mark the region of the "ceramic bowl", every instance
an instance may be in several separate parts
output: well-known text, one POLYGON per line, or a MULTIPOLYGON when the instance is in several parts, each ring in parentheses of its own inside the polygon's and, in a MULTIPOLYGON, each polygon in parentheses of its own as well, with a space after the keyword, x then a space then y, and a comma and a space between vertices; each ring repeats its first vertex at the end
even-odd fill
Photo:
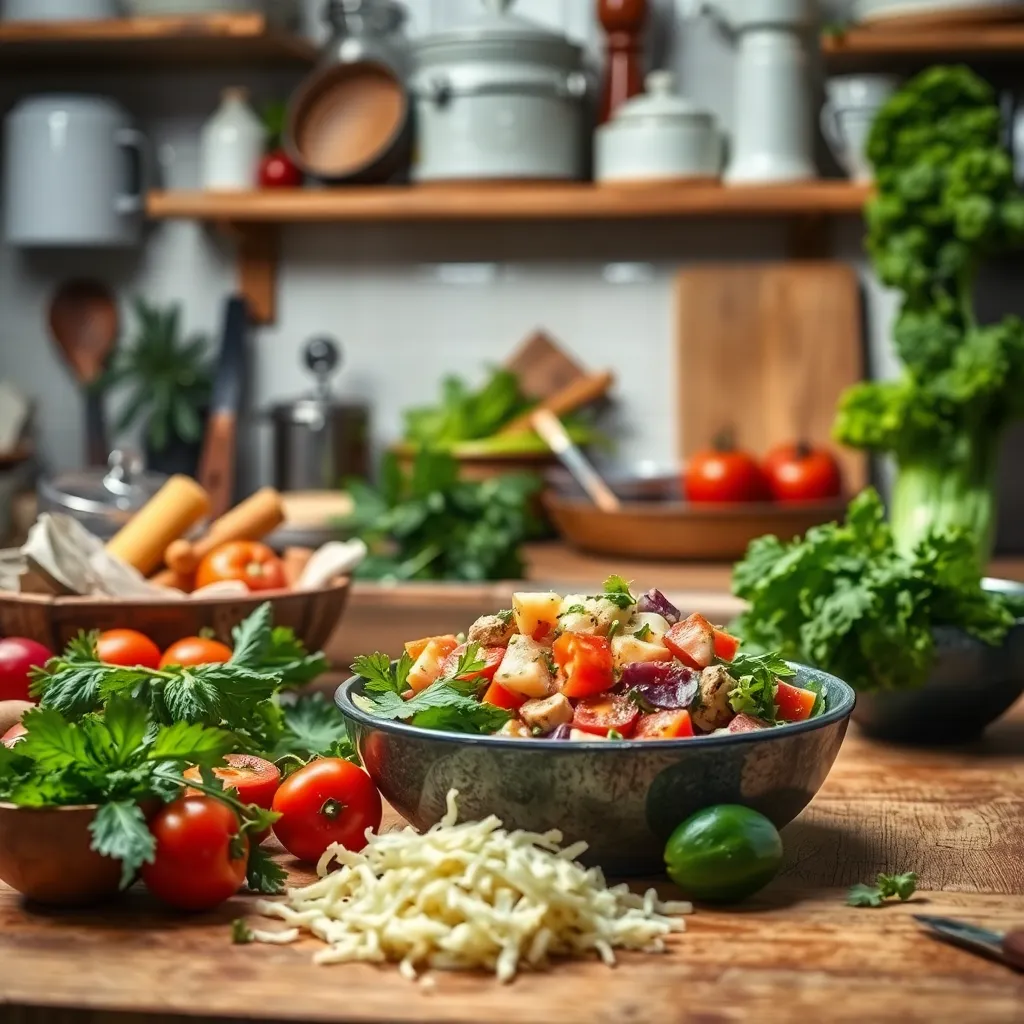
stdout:
MULTIPOLYGON (((958 629, 942 627, 935 630, 936 650, 934 669, 925 684, 914 690, 859 693, 854 718, 864 733, 875 738, 900 743, 937 744, 964 742, 973 739, 1011 707, 1024 694, 1024 619, 1018 619, 1000 646, 992 648, 958 629)), ((985 579, 985 589, 1024 597, 1024 584, 1006 580, 985 579)))
POLYGON ((663 852, 666 839, 680 822, 701 808, 722 803, 747 805, 767 815, 780 829, 800 813, 822 785, 838 753, 855 700, 854 691, 836 677, 798 666, 797 682, 821 681, 825 689, 827 711, 813 720, 757 732, 663 741, 582 742, 478 736, 418 729, 407 724, 382 720, 360 709, 351 698, 362 693, 364 680, 355 676, 341 685, 335 698, 367 770, 386 800, 418 829, 426 829, 443 817, 448 789, 458 789, 460 820, 474 820, 495 813, 509 829, 561 830, 567 841, 585 840, 590 846, 582 860, 621 878, 658 874, 664 871, 663 852))

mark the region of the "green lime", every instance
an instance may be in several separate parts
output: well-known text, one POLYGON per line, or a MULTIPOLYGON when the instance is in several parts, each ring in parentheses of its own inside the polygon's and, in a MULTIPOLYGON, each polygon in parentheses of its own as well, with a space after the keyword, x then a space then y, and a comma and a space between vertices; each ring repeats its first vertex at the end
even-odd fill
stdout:
POLYGON ((740 805, 717 805, 698 812, 678 826, 667 842, 664 855, 668 875, 690 898, 711 902, 738 902, 756 893, 776 875, 784 853, 781 837, 771 821, 758 812, 740 805))

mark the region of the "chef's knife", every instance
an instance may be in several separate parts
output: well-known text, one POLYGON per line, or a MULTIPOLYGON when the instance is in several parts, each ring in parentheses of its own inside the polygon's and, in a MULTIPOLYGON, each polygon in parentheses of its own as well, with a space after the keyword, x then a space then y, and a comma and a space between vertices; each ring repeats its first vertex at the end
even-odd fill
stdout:
POLYGON ((236 454, 236 428, 245 376, 247 331, 249 324, 248 310, 244 298, 233 296, 227 300, 220 355, 218 359, 210 411, 207 423, 199 469, 199 482, 210 496, 210 518, 217 519, 231 507, 233 498, 236 454))
POLYGON ((933 934, 938 937, 1000 962, 1018 971, 1024 972, 1024 930, 1016 930, 1001 934, 954 919, 925 915, 914 915, 915 919, 933 934))

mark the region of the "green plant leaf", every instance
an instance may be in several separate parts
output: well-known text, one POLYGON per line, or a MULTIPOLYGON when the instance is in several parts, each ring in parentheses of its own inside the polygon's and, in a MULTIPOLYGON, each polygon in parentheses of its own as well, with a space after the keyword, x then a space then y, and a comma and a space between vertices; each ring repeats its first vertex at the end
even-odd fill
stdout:
POLYGON ((121 861, 122 866, 120 888, 125 889, 131 884, 142 864, 153 863, 155 858, 156 842, 148 827, 142 809, 133 801, 115 801, 101 806, 89 828, 92 838, 92 849, 105 856, 121 861))
POLYGON ((151 761, 173 761, 212 766, 222 763, 225 755, 235 749, 238 740, 229 732, 222 729, 181 721, 160 729, 146 752, 151 761))
POLYGON ((33 760, 44 771, 57 771, 84 762, 95 763, 84 733, 76 724, 66 721, 59 712, 51 708, 37 708, 26 713, 21 720, 28 733, 19 745, 18 753, 33 760))

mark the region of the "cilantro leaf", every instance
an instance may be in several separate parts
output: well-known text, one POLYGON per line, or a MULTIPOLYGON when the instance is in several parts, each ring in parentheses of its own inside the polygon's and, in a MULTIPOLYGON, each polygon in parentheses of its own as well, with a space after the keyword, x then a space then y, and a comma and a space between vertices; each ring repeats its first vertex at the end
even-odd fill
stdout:
POLYGON ((40 708, 27 712, 21 720, 28 733, 19 745, 18 753, 30 759, 43 771, 57 771, 85 762, 92 766, 96 763, 88 746, 84 732, 75 724, 69 722, 53 708, 40 708))
POLYGON ((898 897, 900 901, 909 900, 916 890, 918 878, 917 873, 913 872, 890 875, 882 873, 877 876, 878 888, 884 898, 898 897))
POLYGON ((864 884, 858 884, 851 887, 848 892, 846 901, 849 906, 858 907, 881 907, 884 901, 880 891, 877 886, 871 886, 864 884))
POLYGON ((103 724, 110 744, 109 748, 112 765, 121 768, 126 767, 140 751, 144 744, 150 728, 150 718, 147 708, 138 702, 127 699, 115 699, 108 702, 104 711, 103 724))
POLYGON ((321 693, 301 697, 295 704, 283 706, 284 724, 283 733, 271 753, 270 760, 277 760, 288 755, 295 755, 305 760, 315 755, 323 755, 330 752, 334 756, 351 757, 355 752, 348 737, 344 717, 334 704, 326 699, 321 693), (341 749, 347 751, 344 755, 336 753, 341 749))
POLYGON ((276 627, 272 630, 270 644, 264 656, 261 670, 270 671, 281 676, 283 684, 290 686, 300 686, 311 682, 329 670, 330 664, 323 652, 310 653, 290 627, 276 627))
POLYGON ((235 749, 237 741, 231 733, 221 729, 182 721, 160 729, 147 750, 147 759, 154 761, 176 761, 209 766, 213 766, 222 762, 224 755, 235 749))
POLYGON ((619 575, 611 575, 604 582, 604 593, 600 596, 614 604, 621 609, 625 609, 637 603, 637 599, 631 592, 629 582, 619 575))
POLYGON ((378 693, 391 692, 399 695, 407 689, 407 679, 414 660, 405 651, 396 664, 392 665, 391 659, 385 654, 378 652, 373 654, 357 657, 349 668, 353 673, 366 679, 365 689, 370 693, 378 693))
POLYGON ((737 714, 746 713, 771 723, 777 721, 776 696, 778 679, 792 677, 796 673, 778 654, 770 653, 760 655, 739 653, 726 667, 730 675, 738 681, 730 694, 730 705, 737 714))
POLYGON ((271 645, 272 625, 272 609, 269 602, 265 602, 232 630, 233 651, 230 663, 255 670, 261 669, 266 652, 271 645))
POLYGON ((652 634, 651 626, 647 623, 644 623, 639 630, 638 630, 632 635, 637 639, 643 641, 648 641, 652 634))
POLYGON ((271 675, 229 663, 196 666, 179 670, 173 677, 164 682, 160 699, 168 721, 200 722, 211 725, 218 725, 223 721, 233 725, 247 725, 259 719, 254 706, 270 697, 278 689, 278 680, 271 675))
POLYGON ((480 656, 480 644, 473 642, 467 645, 465 649, 460 655, 454 671, 450 673, 448 679, 462 681, 473 679, 483 670, 486 664, 484 658, 480 656))
POLYGON ((405 720, 418 727, 472 733, 489 733, 501 728, 512 716, 508 711, 480 701, 459 691, 450 681, 438 681, 407 701, 392 692, 386 692, 368 699, 373 713, 388 720, 405 720))
POLYGON ((101 854, 122 861, 120 889, 127 888, 133 881, 140 867, 145 863, 152 863, 155 858, 156 842, 147 825, 143 812, 135 801, 125 800, 102 804, 89 828, 92 838, 92 849, 101 854))
POLYGON ((268 852, 261 846, 253 843, 250 848, 246 877, 246 884, 251 891, 269 895, 279 894, 283 891, 287 875, 284 869, 272 859, 268 852))

